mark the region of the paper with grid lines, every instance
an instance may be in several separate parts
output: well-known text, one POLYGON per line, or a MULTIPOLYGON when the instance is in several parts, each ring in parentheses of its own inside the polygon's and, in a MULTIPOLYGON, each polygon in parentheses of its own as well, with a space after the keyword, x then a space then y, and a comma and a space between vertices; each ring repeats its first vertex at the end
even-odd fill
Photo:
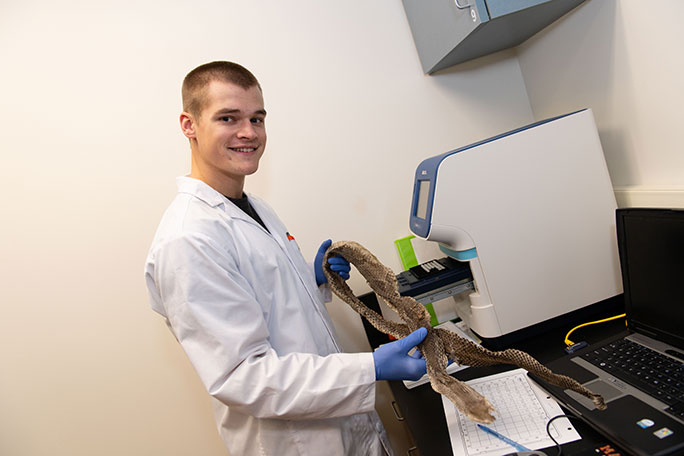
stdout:
MULTIPOLYGON (((502 373, 465 382, 485 396, 497 410, 495 422, 486 426, 530 449, 541 449, 555 445, 546 432, 546 424, 550 418, 563 413, 556 401, 545 393, 527 377, 525 369, 517 369, 502 373)), ((502 456, 516 451, 513 447, 478 428, 476 424, 459 412, 447 398, 442 396, 445 413, 454 456, 502 456)), ((566 417, 552 422, 550 430, 555 439, 561 443, 579 440, 580 436, 566 417)))

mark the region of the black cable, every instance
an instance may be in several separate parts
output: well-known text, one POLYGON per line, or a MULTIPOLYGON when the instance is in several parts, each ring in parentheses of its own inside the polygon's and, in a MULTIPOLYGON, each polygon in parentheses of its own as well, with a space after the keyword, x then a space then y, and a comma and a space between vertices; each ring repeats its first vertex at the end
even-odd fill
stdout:
POLYGON ((553 421, 560 418, 565 418, 578 420, 582 421, 580 419, 576 417, 571 415, 561 414, 562 415, 557 415, 551 418, 547 423, 546 427, 546 431, 549 436, 554 443, 555 443, 558 448, 558 451, 557 456, 561 456, 562 455, 562 451, 561 444, 557 442, 551 434, 550 431, 550 426, 553 421))

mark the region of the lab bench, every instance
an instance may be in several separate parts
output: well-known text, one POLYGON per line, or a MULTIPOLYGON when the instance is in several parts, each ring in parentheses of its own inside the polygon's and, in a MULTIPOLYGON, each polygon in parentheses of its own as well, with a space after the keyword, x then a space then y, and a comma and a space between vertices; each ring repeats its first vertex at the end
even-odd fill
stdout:
MULTIPOLYGON (((403 421, 416 444, 416 448, 409 450, 409 456, 445 456, 452 455, 451 445, 441 398, 439 394, 433 391, 429 383, 408 390, 402 381, 388 381, 395 402, 392 405, 399 420, 403 421)), ((565 334, 577 324, 573 322, 549 330, 513 344, 509 347, 525 351, 544 364, 565 355, 563 342, 565 334)), ((593 454, 593 449, 605 445, 610 445, 617 450, 617 447, 580 420, 575 419, 571 422, 583 439, 563 445, 563 454, 567 456, 593 454)), ((617 320, 583 328, 577 334, 576 339, 585 341, 590 344, 625 330, 624 320, 617 320)), ((485 367, 470 367, 451 374, 462 382, 495 374, 516 368, 510 364, 485 367)), ((390 341, 388 337, 380 332, 363 319, 364 328, 372 349, 390 341)), ((358 297, 368 306, 380 314, 380 308, 374 293, 368 293, 358 297)), ((540 450, 549 455, 557 455, 557 446, 540 450)), ((605 314, 596 314, 597 319, 613 315, 617 312, 613 309, 605 314)), ((569 411, 563 410, 566 414, 571 415, 569 411)))

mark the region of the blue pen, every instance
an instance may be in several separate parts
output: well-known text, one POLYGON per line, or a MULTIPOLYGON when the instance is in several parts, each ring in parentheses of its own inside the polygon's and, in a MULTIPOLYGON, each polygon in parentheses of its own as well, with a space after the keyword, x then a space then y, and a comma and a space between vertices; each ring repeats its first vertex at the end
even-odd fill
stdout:
POLYGON ((488 427, 478 423, 477 426, 484 431, 492 435, 502 441, 514 447, 518 451, 533 451, 528 448, 514 441, 507 437, 488 427))

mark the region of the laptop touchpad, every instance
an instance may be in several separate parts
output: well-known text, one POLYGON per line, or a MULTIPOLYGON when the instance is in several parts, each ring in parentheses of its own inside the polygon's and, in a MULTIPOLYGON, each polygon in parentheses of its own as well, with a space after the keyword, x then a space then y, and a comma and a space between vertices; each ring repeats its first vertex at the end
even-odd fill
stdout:
MULTIPOLYGON (((601 380, 597 380, 584 384, 590 391, 603 397, 606 403, 624 394, 622 391, 601 380)), ((565 390, 565 393, 569 395, 573 399, 578 402, 586 408, 590 410, 597 409, 590 399, 571 390, 565 390)))

